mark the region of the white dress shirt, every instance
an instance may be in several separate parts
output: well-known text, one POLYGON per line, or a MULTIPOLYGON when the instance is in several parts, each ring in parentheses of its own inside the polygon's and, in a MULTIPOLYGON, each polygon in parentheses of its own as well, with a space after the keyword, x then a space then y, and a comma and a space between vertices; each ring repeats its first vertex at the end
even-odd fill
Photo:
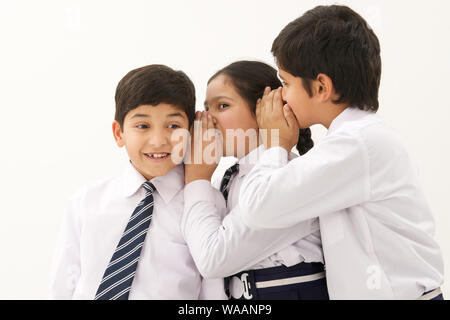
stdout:
POLYGON ((185 209, 182 224, 182 231, 196 263, 203 276, 207 278, 226 277, 244 270, 266 268, 282 265, 291 266, 304 261, 309 262, 323 262, 318 219, 312 219, 284 229, 276 229, 252 230, 244 224, 239 214, 239 189, 258 157, 266 149, 262 145, 239 160, 239 172, 234 175, 230 183, 227 208, 224 197, 218 189, 220 182, 217 183, 217 190, 208 180, 197 180, 186 185, 184 192, 185 200, 185 209))
POLYGON ((433 290, 443 283, 443 261, 439 246, 434 239, 434 221, 419 183, 418 177, 409 157, 396 133, 384 123, 378 115, 354 108, 348 108, 332 121, 327 134, 320 143, 303 156, 288 162, 287 151, 279 147, 266 150, 245 181, 240 192, 240 214, 247 225, 253 228, 286 228, 308 219, 319 217, 322 242, 325 260, 328 290, 331 299, 415 299, 427 291, 433 290))
MULTIPOLYGON (((67 215, 61 231, 55 252, 51 276, 50 299, 93 299, 106 269, 132 213, 138 204, 145 196, 145 190, 141 186, 146 180, 130 163, 123 175, 95 183, 82 189, 72 197, 67 215)), ((154 178, 150 180, 155 186, 153 215, 141 254, 129 296, 130 299, 226 299, 222 279, 203 280, 196 267, 180 231, 180 224, 184 205, 183 201, 184 173, 183 166, 177 166, 164 176, 154 178)))

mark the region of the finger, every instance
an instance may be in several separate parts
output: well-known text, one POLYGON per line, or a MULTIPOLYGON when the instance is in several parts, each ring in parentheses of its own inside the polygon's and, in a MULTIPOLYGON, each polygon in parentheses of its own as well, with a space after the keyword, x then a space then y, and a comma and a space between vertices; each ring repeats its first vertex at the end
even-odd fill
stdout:
POLYGON ((209 142, 212 138, 213 140, 214 135, 213 133, 214 131, 214 127, 213 120, 210 114, 208 112, 207 117, 207 122, 208 138, 209 142))
POLYGON ((192 164, 193 162, 193 158, 195 145, 194 143, 196 132, 198 129, 198 124, 196 124, 198 120, 199 115, 199 111, 195 112, 195 117, 194 122, 191 126, 189 131, 190 137, 190 139, 188 139, 187 152, 185 156, 185 163, 192 164))
POLYGON ((274 94, 273 105, 273 110, 276 112, 282 111, 281 110, 283 106, 282 98, 281 95, 281 91, 279 87, 275 92, 274 94))
POLYGON ((201 111, 197 111, 195 115, 195 119, 193 128, 192 137, 193 139, 194 137, 194 136, 198 134, 198 133, 201 128, 201 111))
POLYGON ((265 113, 265 109, 267 97, 265 96, 263 96, 263 98, 259 100, 258 107, 256 111, 257 119, 258 126, 261 127, 263 126, 263 122, 265 113))
POLYGON ((207 115, 206 111, 203 111, 201 114, 202 128, 205 129, 207 124, 207 115))
POLYGON ((218 146, 216 143, 217 140, 218 142, 217 131, 218 131, 214 126, 214 121, 212 115, 211 116, 208 112, 208 131, 210 132, 209 141, 214 144, 214 157, 217 164, 218 162, 219 154, 217 150, 218 146))
POLYGON ((256 103, 255 113, 257 121, 259 119, 261 111, 261 98, 259 98, 256 103))
POLYGON ((225 131, 218 120, 212 115, 211 116, 214 126, 214 135, 215 147, 217 151, 217 157, 219 160, 222 155, 223 134, 225 131))
POLYGON ((211 114, 208 113, 207 115, 208 121, 208 129, 214 129, 214 124, 213 119, 211 115, 211 114))
POLYGON ((199 114, 198 125, 197 124, 197 129, 195 133, 196 134, 198 143, 202 143, 201 142, 203 138, 204 128, 204 113, 202 110, 199 114))
POLYGON ((294 130, 299 130, 299 127, 297 119, 291 108, 288 104, 285 104, 283 108, 283 113, 287 123, 288 127, 292 128, 294 130))
POLYGON ((273 103, 275 92, 273 89, 268 95, 267 97, 266 110, 268 112, 272 113, 273 111, 273 103))
POLYGON ((207 140, 209 138, 208 127, 208 114, 205 110, 202 114, 202 130, 203 138, 204 136, 207 140))

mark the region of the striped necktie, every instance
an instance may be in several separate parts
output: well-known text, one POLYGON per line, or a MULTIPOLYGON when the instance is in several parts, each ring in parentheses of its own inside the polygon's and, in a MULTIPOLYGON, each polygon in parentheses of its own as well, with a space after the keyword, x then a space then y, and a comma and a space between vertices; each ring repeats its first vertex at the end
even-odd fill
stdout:
POLYGON ((152 217, 154 200, 153 194, 156 189, 153 184, 147 181, 142 185, 146 191, 145 197, 138 205, 132 214, 106 270, 103 277, 96 294, 95 300, 127 300, 131 287, 139 260, 140 255, 152 217))
MULTIPOLYGON (((225 201, 228 207, 227 201, 230 184, 231 179, 235 173, 239 172, 239 164, 237 163, 231 167, 226 170, 221 182, 220 189, 225 199, 225 201)), ((224 287, 226 296, 227 296, 229 300, 231 297, 229 289, 229 282, 231 278, 232 277, 225 277, 224 280, 224 287)))
POLYGON ((227 201, 230 183, 232 176, 239 171, 239 164, 237 163, 231 167, 226 170, 220 185, 220 190, 224 196, 226 203, 227 201))

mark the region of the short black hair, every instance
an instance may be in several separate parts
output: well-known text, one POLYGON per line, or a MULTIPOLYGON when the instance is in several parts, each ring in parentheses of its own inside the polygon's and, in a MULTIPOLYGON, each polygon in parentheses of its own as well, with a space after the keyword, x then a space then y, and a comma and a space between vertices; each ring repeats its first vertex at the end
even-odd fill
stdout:
MULTIPOLYGON (((257 100, 262 97, 266 87, 269 87, 273 90, 282 86, 282 84, 278 77, 277 70, 271 66, 263 62, 257 61, 243 60, 234 62, 218 71, 208 80, 208 84, 220 75, 224 75, 227 76, 239 94, 247 103, 252 113, 255 114, 257 100)), ((296 147, 300 155, 304 154, 312 148, 314 144, 311 135, 311 130, 309 128, 299 130, 299 139, 296 147)))
POLYGON ((115 120, 119 122, 120 126, 123 131, 123 124, 126 114, 130 111, 142 105, 157 105, 161 103, 165 103, 173 105, 179 108, 186 113, 190 126, 193 122, 195 117, 195 88, 192 82, 184 72, 180 71, 176 71, 165 65, 154 64, 135 69, 127 73, 120 81, 117 86, 115 96, 116 109, 115 112, 115 120))
POLYGON ((348 7, 339 5, 318 6, 310 10, 287 25, 280 33, 274 41, 271 50, 279 67, 294 76, 302 78, 303 84, 308 94, 312 96, 310 84, 320 73, 326 74, 332 79, 335 90, 339 97, 334 103, 349 103, 349 107, 357 107, 364 110, 377 111, 379 106, 378 96, 381 74, 381 67, 380 46, 378 38, 364 19, 357 13, 348 7))

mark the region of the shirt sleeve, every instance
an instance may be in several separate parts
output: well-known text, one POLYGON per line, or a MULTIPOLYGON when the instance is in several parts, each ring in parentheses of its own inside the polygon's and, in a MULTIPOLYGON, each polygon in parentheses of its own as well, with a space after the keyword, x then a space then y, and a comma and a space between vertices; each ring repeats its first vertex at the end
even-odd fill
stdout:
POLYGON ((251 228, 286 228, 306 220, 354 206, 365 201, 369 198, 370 187, 368 154, 364 143, 360 137, 352 133, 342 132, 324 138, 321 143, 314 147, 306 154, 287 163, 287 151, 280 147, 274 147, 266 150, 248 175, 240 190, 240 214, 244 222, 251 228))
POLYGON ((78 215, 80 211, 78 210, 79 200, 72 198, 70 203, 62 225, 59 231, 56 247, 54 252, 50 277, 49 299, 72 299, 76 287, 81 274, 80 261, 80 237, 81 223, 78 215))
POLYGON ((224 284, 224 279, 222 278, 208 279, 204 278, 202 279, 202 283, 201 290, 199 296, 199 300, 228 300, 228 299, 225 293, 224 284))
POLYGON ((252 230, 244 224, 238 212, 240 209, 239 204, 224 217, 226 210, 224 198, 218 190, 212 187, 208 180, 198 180, 187 184, 184 191, 185 201, 185 206, 182 225, 182 232, 189 247, 194 260, 201 274, 206 278, 219 278, 229 276, 246 269, 317 230, 319 227, 313 227, 312 221, 306 221, 281 231, 274 229, 252 230))

